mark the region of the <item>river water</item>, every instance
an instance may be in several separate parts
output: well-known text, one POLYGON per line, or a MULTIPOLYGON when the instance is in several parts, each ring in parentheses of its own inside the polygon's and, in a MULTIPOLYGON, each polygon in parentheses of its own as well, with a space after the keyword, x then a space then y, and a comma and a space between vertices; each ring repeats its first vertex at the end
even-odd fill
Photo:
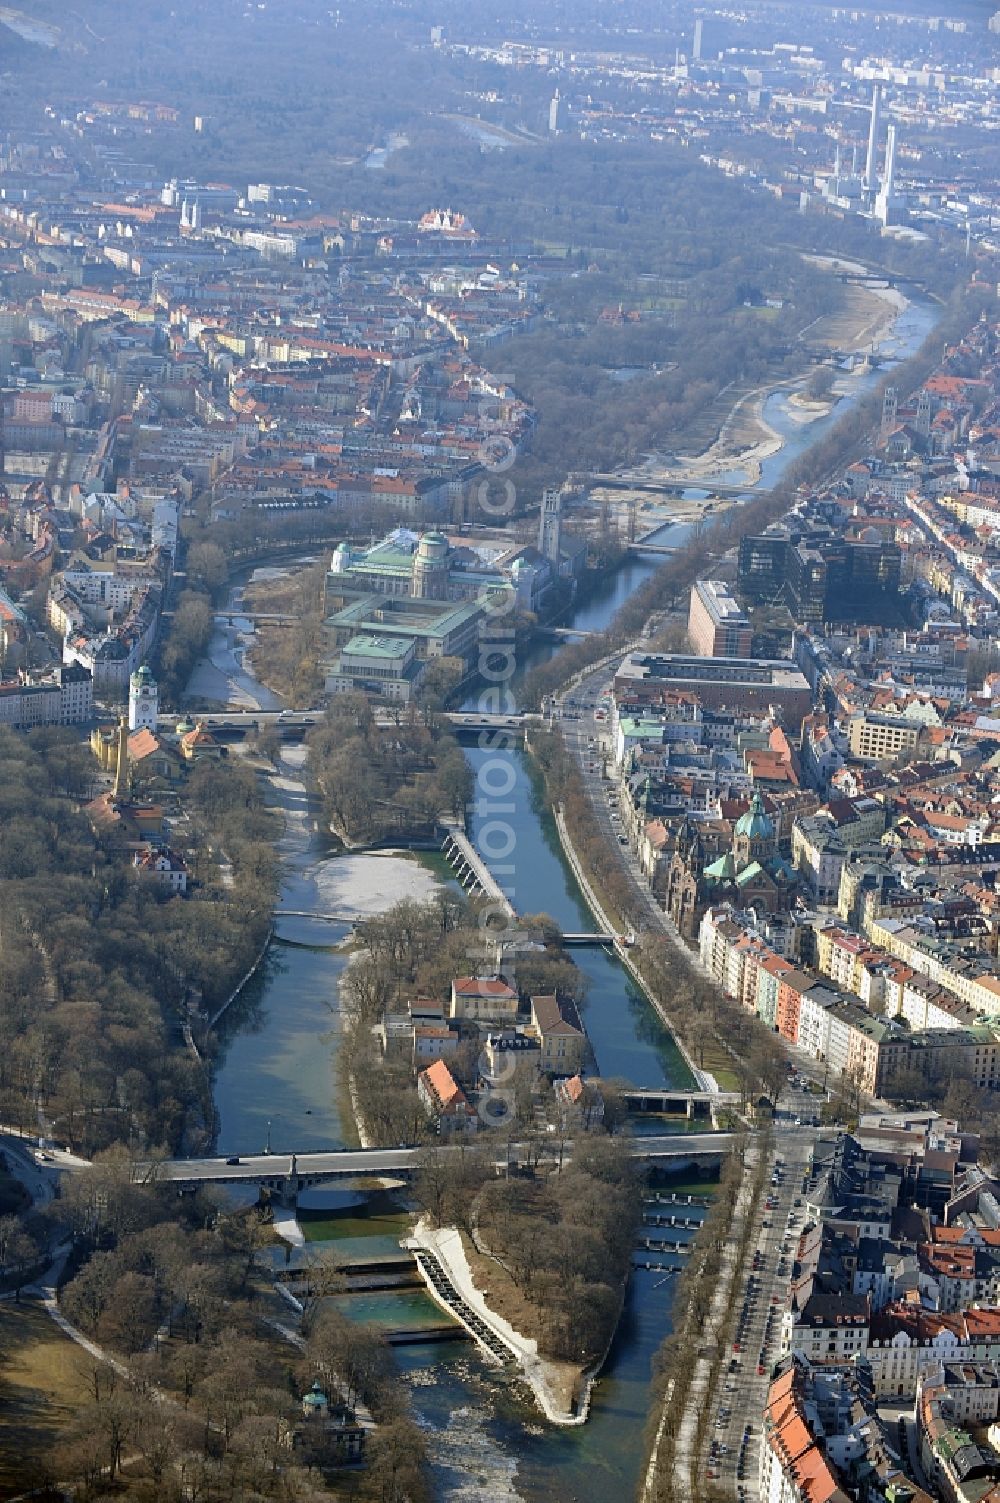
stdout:
MULTIPOLYGON (((449 1502, 585 1503, 634 1495, 640 1467, 651 1360, 670 1327, 673 1278, 662 1269, 680 1265, 679 1255, 659 1254, 656 1270, 636 1267, 617 1334, 584 1427, 558 1430, 544 1424, 523 1385, 504 1380, 465 1342, 418 1345, 395 1350, 401 1379, 410 1389, 415 1414, 427 1431, 436 1497, 449 1502)), ((363 856, 344 882, 344 859, 329 853, 302 780, 301 754, 288 752, 275 783, 287 819, 282 848, 285 875, 275 941, 263 966, 219 1026, 223 1045, 215 1082, 220 1152, 341 1146, 345 1140, 334 1088, 333 1066, 339 1033, 337 986, 348 958, 339 947, 349 929, 289 915, 299 911, 341 911, 356 883, 370 893, 373 879, 363 856)), ((674 1042, 612 956, 594 948, 573 953, 589 983, 584 1016, 601 1074, 644 1086, 681 1085, 691 1078, 674 1042)), ((525 754, 513 749, 513 899, 518 912, 548 912, 568 931, 589 928, 592 921, 562 854, 537 778, 525 754)), ((274 698, 252 677, 234 633, 220 628, 192 681, 191 693, 271 707, 274 698)), ((761 484, 768 485, 880 377, 859 375, 829 417, 803 424, 782 391, 771 395, 764 409, 767 422, 788 439, 782 451, 764 464, 761 484)), ((601 630, 633 591, 662 565, 662 558, 632 554, 565 621, 584 630, 601 630)), ((901 359, 914 351, 934 324, 935 309, 915 302, 901 315, 882 350, 901 359)), ((356 1316, 416 1326, 433 1311, 420 1294, 356 1303, 356 1316)), ((538 643, 518 663, 518 677, 559 650, 557 643, 538 643)), ((414 863, 408 882, 419 895, 433 878, 414 863)), ((661 529, 656 541, 682 542, 687 528, 676 524, 661 529)), ((470 749, 466 754, 474 771, 486 754, 470 749)), ((372 1248, 386 1229, 374 1219, 372 1248)), ((473 814, 470 832, 475 840, 481 821, 473 814)), ((364 1219, 349 1228, 364 1239, 364 1219)))
POLYGON ((813 444, 823 439, 847 409, 872 390, 890 373, 891 367, 915 353, 930 333, 940 316, 941 308, 921 298, 907 304, 876 344, 884 363, 882 367, 847 377, 837 383, 836 391, 844 390, 844 394, 827 415, 810 422, 803 422, 801 410, 789 405, 790 389, 773 391, 763 406, 763 418, 784 440, 782 449, 762 462, 759 487, 770 488, 782 478, 786 468, 798 458, 813 444))
MULTIPOLYGON (((673 1278, 661 1268, 680 1266, 680 1256, 659 1254, 656 1269, 636 1268, 614 1344, 593 1401, 590 1420, 582 1429, 556 1430, 543 1423, 525 1386, 507 1381, 465 1342, 421 1344, 395 1349, 401 1378, 410 1388, 415 1413, 427 1430, 436 1497, 449 1503, 482 1500, 566 1503, 633 1491, 639 1465, 651 1360, 670 1327, 673 1278)), ((352 884, 336 881, 345 859, 329 854, 301 777, 301 751, 291 747, 273 784, 287 823, 281 846, 284 873, 275 940, 261 969, 219 1025, 223 1046, 215 1080, 220 1153, 342 1146, 346 1138, 337 1109, 333 1069, 340 1030, 336 988, 348 958, 339 948, 348 927, 290 915, 301 912, 342 910, 352 884)), ((583 949, 574 954, 588 981, 584 1017, 602 1075, 648 1086, 687 1084, 691 1077, 670 1035, 612 957, 597 949, 583 949)), ((587 929, 592 921, 560 851, 553 822, 526 756, 512 750, 516 781, 514 902, 521 912, 548 911, 567 931, 587 929)), ((211 662, 196 669, 200 691, 222 693, 222 679, 237 688, 243 701, 260 696, 238 645, 228 629, 218 632, 210 650, 211 662)), ((355 1318, 413 1326, 438 1317, 423 1294, 368 1299, 350 1296, 341 1300, 355 1318)), ((573 624, 600 627, 656 563, 636 558, 603 584, 573 624)), ((372 877, 359 864, 383 861, 383 870, 398 874, 381 856, 348 858, 369 891, 372 877)), ((411 885, 424 892, 433 875, 413 864, 411 885)), ((474 768, 485 754, 474 749, 466 752, 474 768)), ((374 1249, 381 1226, 372 1224, 374 1249)))
MULTIPOLYGON (((395 1349, 401 1378, 410 1388, 415 1414, 427 1429, 436 1496, 451 1503, 480 1500, 568 1503, 633 1490, 641 1455, 651 1360, 670 1327, 673 1278, 660 1269, 680 1266, 680 1256, 660 1254, 655 1269, 636 1268, 618 1332, 585 1428, 559 1431, 543 1423, 524 1385, 508 1382, 465 1342, 421 1344, 395 1349)), ((287 822, 281 850, 284 872, 276 936, 263 966, 219 1025, 223 1046, 213 1091, 220 1120, 218 1151, 226 1153, 297 1147, 338 1147, 345 1142, 335 1097, 333 1066, 340 1029, 336 989, 348 957, 338 948, 348 928, 289 914, 340 909, 345 896, 330 901, 330 888, 345 859, 328 853, 302 782, 300 752, 295 747, 286 752, 275 788, 287 822)), ((573 952, 588 981, 585 1021, 602 1074, 647 1086, 688 1084, 690 1076, 673 1040, 614 959, 598 948, 573 952)), ((559 848, 553 821, 525 754, 512 750, 516 779, 514 904, 521 912, 547 911, 567 930, 585 930, 593 923, 559 848)), ((439 1317, 423 1294, 367 1299, 352 1296, 341 1299, 351 1315, 379 1323, 415 1326, 439 1317)), ((585 606, 588 624, 601 625, 655 563, 634 559, 585 606)), ((218 685, 217 674, 234 680, 243 696, 255 696, 254 681, 228 631, 215 641, 210 674, 201 666, 199 682, 218 685)), ((414 865, 412 883, 423 890, 431 874, 414 865)), ((473 749, 466 753, 474 768, 485 754, 473 749)), ((356 863, 385 861, 384 857, 349 858, 356 863)))
MULTIPOLYGON (((679 1086, 693 1081, 673 1039, 613 955, 602 949, 586 947, 572 951, 574 962, 586 976, 588 987, 583 1017, 602 1077, 619 1078, 637 1086, 679 1086)), ((516 781, 508 799, 516 811, 503 817, 515 840, 510 862, 515 869, 509 895, 518 914, 549 913, 566 933, 586 932, 594 922, 563 856, 555 826, 539 779, 525 753, 514 750, 502 754, 512 759, 516 781)), ((474 772, 498 753, 470 749, 465 754, 474 772)), ((476 845, 485 816, 474 812, 469 823, 470 836, 476 845)))

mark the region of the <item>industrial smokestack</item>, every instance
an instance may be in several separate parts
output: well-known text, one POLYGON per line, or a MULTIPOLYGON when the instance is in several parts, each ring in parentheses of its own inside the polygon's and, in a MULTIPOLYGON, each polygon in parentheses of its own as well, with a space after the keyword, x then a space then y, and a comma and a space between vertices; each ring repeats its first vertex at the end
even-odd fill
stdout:
POLYGON ((887 133, 885 168, 883 183, 883 190, 886 201, 890 202, 893 196, 896 143, 896 125, 889 125, 887 133))
POLYGON ((865 189, 873 193, 877 186, 877 173, 876 168, 880 122, 881 94, 881 83, 875 82, 873 92, 864 182, 865 189))

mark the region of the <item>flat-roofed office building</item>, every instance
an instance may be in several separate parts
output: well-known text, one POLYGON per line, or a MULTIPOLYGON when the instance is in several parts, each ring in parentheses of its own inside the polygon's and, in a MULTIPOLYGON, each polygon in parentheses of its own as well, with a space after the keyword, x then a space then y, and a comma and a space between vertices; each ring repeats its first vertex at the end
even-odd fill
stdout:
POLYGON ((758 713, 779 712, 785 727, 797 732, 805 715, 812 710, 812 696, 808 682, 795 663, 788 660, 707 659, 697 656, 636 652, 624 659, 615 676, 614 690, 618 708, 656 706, 680 692, 691 695, 705 708, 758 713))
POLYGON ((692 648, 700 657, 748 658, 751 650, 752 629, 749 621, 725 583, 717 580, 698 580, 691 586, 688 633, 692 648))
POLYGON ((848 747, 852 756, 860 759, 878 761, 890 759, 904 753, 911 753, 918 745, 923 728, 919 722, 909 720, 900 715, 881 715, 868 712, 852 716, 848 723, 848 747))

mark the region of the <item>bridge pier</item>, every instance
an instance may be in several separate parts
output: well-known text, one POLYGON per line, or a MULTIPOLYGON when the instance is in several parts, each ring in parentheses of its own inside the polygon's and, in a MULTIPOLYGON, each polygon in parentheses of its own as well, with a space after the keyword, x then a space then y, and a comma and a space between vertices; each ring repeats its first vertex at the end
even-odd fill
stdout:
POLYGON ((297 1206, 297 1196, 301 1186, 297 1175, 286 1177, 282 1180, 279 1195, 281 1205, 286 1208, 293 1209, 297 1206))

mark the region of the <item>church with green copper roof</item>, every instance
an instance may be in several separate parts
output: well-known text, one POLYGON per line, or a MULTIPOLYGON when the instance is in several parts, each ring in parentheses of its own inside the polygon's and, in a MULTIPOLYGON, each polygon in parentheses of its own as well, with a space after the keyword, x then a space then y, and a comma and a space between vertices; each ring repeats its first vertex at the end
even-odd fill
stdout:
POLYGON ((673 856, 667 880, 666 905, 682 935, 694 939, 703 914, 710 905, 728 901, 740 908, 752 908, 772 914, 788 908, 799 887, 798 873, 779 852, 776 825, 766 810, 760 792, 755 792, 748 808, 733 825, 730 843, 724 849, 713 848, 696 821, 689 821, 673 856))

